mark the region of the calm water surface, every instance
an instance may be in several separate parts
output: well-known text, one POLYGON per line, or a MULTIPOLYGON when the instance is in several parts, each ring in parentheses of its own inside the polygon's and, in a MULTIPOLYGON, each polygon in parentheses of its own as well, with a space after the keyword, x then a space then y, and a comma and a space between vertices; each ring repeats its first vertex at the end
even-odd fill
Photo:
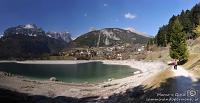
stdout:
POLYGON ((66 82, 100 82, 108 80, 110 78, 121 78, 126 77, 132 75, 134 71, 137 71, 137 69, 134 69, 128 66, 122 65, 110 65, 104 64, 100 62, 88 62, 90 63, 71 64, 30 64, 10 63, 0 63, 0 71, 3 71, 15 74, 18 74, 23 76, 28 77, 32 79, 39 79, 46 80, 50 78, 51 77, 55 77, 59 80, 66 82))

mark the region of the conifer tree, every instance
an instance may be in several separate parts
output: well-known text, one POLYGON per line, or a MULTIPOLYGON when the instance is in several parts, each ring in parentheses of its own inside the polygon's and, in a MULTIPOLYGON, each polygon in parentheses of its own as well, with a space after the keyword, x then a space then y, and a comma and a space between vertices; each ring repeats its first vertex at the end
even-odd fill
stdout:
POLYGON ((171 41, 170 53, 170 57, 174 59, 178 59, 180 62, 181 63, 185 63, 188 59, 188 53, 186 39, 186 34, 187 33, 183 32, 183 27, 180 22, 179 19, 180 18, 176 18, 172 24, 171 38, 170 42, 171 41))
POLYGON ((198 25, 193 29, 193 33, 194 32, 196 37, 198 37, 200 34, 200 25, 198 25))

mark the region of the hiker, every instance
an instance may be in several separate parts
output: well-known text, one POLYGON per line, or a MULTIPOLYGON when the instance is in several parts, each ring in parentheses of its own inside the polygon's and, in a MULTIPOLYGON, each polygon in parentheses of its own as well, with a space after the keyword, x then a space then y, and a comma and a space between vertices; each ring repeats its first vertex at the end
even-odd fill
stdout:
POLYGON ((174 59, 174 69, 177 70, 177 61, 178 60, 174 59))

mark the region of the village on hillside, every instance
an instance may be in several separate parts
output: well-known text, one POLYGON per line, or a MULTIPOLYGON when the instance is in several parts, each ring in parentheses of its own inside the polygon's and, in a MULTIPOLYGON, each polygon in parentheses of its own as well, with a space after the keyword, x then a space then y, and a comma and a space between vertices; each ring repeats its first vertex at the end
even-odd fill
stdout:
POLYGON ((129 45, 131 44, 126 44, 124 45, 116 45, 109 47, 97 47, 79 48, 75 48, 61 52, 60 52, 58 57, 61 56, 70 58, 76 60, 123 60, 135 58, 136 60, 140 60, 145 58, 145 55, 147 55, 147 52, 151 52, 149 51, 147 51, 146 46, 141 44, 129 45))

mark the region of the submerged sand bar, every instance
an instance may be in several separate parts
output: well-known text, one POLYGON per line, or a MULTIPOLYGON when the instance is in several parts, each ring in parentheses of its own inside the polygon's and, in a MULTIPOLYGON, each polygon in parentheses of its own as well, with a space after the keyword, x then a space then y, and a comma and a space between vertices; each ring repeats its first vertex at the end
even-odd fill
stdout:
POLYGON ((93 84, 85 83, 71 83, 57 82, 46 80, 47 81, 37 80, 30 80, 30 79, 19 76, 10 76, 3 72, 0 72, 0 87, 3 88, 7 88, 16 91, 24 93, 27 93, 35 95, 43 95, 51 97, 60 96, 76 97, 79 98, 91 96, 99 96, 105 98, 115 93, 122 93, 126 91, 126 90, 130 88, 135 87, 141 84, 147 79, 162 70, 167 66, 165 63, 157 61, 149 62, 142 61, 128 60, 91 60, 87 61, 83 60, 69 60, 49 61, 39 61, 35 60, 33 61, 0 61, 3 62, 14 62, 21 63, 26 64, 24 63, 31 64, 75 64, 79 63, 96 62, 102 62, 106 64, 127 65, 133 68, 135 68, 141 70, 142 72, 138 74, 124 78, 120 79, 109 80, 108 82, 98 83, 93 84))

